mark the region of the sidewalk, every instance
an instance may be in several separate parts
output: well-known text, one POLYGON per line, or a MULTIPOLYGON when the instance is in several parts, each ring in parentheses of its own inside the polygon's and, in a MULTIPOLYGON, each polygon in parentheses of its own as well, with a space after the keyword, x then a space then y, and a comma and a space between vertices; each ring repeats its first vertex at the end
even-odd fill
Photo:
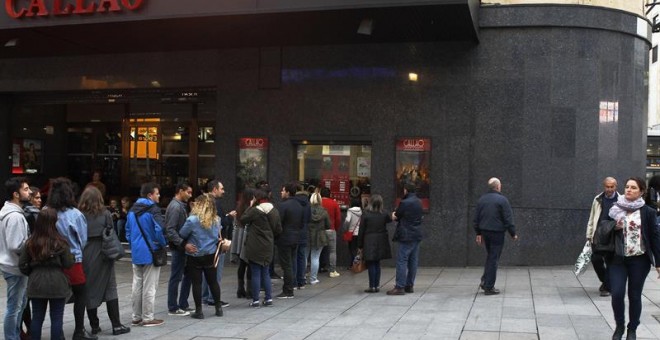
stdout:
MULTIPOLYGON (((319 275, 320 284, 295 291, 295 299, 275 300, 274 307, 253 309, 247 306, 249 300, 236 298, 236 265, 226 265, 222 285, 223 299, 232 305, 224 309, 224 318, 213 317, 213 307, 204 306, 206 319, 202 320, 167 315, 166 300, 169 265, 162 270, 156 300, 157 318, 164 319, 166 324, 158 327, 133 327, 131 333, 124 336, 115 337, 109 332, 111 328, 104 305, 99 308, 102 332, 98 339, 150 339, 175 340, 198 339, 202 340, 221 339, 462 339, 490 340, 495 339, 517 340, 538 339, 610 339, 613 327, 613 319, 609 297, 600 297, 598 293, 599 282, 591 269, 576 279, 569 267, 516 267, 499 269, 496 287, 503 291, 499 296, 485 296, 477 287, 483 268, 461 268, 427 267, 419 269, 414 293, 403 296, 387 296, 384 292, 393 286, 394 268, 383 268, 381 292, 376 294, 362 293, 368 285, 367 272, 355 275, 345 271, 337 278, 329 278, 323 274, 319 275)), ((652 315, 660 315, 660 281, 655 278, 655 271, 651 271, 644 290, 644 308, 638 334, 639 339, 660 339, 660 324, 652 315)), ((129 262, 122 261, 117 264, 117 273, 122 321, 130 326, 131 304, 130 298, 132 270, 129 262)), ((73 330, 72 305, 68 305, 65 314, 65 334, 69 340, 73 330)), ((0 311, 6 307, 4 280, 0 280, 0 311)), ((281 289, 281 281, 277 280, 273 290, 276 295, 281 289)))

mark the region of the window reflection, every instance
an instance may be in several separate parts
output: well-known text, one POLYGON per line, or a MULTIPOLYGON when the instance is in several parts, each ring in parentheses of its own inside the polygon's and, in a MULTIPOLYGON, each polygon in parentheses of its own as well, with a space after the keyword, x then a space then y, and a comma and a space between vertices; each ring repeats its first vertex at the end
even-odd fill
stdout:
POLYGON ((599 123, 605 123, 618 122, 618 117, 619 105, 618 101, 601 101, 599 107, 599 123))

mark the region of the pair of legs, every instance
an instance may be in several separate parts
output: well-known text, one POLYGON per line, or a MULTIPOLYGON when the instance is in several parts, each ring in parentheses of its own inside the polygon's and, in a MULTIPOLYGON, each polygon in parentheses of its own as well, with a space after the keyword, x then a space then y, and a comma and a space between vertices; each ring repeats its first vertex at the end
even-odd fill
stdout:
POLYGON ((251 292, 251 279, 252 277, 251 270, 249 270, 250 265, 245 261, 239 258, 239 263, 237 275, 238 275, 238 284, 237 297, 240 298, 251 297, 252 293, 251 292), (247 278, 247 286, 246 283, 246 276, 247 278))
POLYGON ((419 240, 414 242, 399 242, 396 266, 396 288, 402 288, 415 286, 414 285, 418 263, 419 249, 419 240))
POLYGON ((192 291, 195 304, 195 314, 202 314, 202 274, 203 274, 212 296, 215 303, 216 309, 220 307, 220 287, 216 279, 217 270, 213 265, 214 254, 197 257, 188 256, 187 261, 186 270, 192 281, 192 291))
POLYGON ((351 259, 350 263, 353 263, 353 261, 355 258, 357 254, 358 245, 357 236, 353 236, 352 240, 348 242, 349 251, 351 255, 351 259))
POLYGON ((308 255, 309 255, 311 264, 310 275, 310 283, 314 282, 318 280, 317 275, 318 277, 319 266, 321 253, 324 248, 325 247, 313 248, 310 247, 308 255))
POLYGON ((4 338, 8 340, 20 340, 20 330, 23 311, 26 305, 27 301, 26 291, 28 278, 25 276, 2 271, 3 276, 6 282, 7 304, 4 319, 4 338))
POLYGON ((278 247, 278 253, 280 265, 282 268, 284 281, 283 286, 283 293, 288 295, 293 296, 294 279, 293 268, 293 262, 295 261, 297 250, 297 245, 283 245, 278 247))
POLYGON ((380 265, 380 261, 366 261, 366 262, 368 268, 369 284, 369 288, 374 288, 378 289, 380 286, 381 269, 380 265))
MULTIPOLYGON (((120 320, 119 308, 118 299, 114 299, 109 301, 106 301, 107 313, 112 325, 113 329, 115 329, 123 326, 120 320)), ((98 308, 88 308, 87 311, 89 321, 93 331, 95 328, 99 329, 100 321, 98 317, 98 308)), ((51 318, 52 320, 52 313, 51 318)))
POLYGON ((159 279, 160 271, 160 267, 156 267, 152 265, 137 265, 133 264, 132 301, 132 319, 135 324, 140 321, 145 322, 154 320, 154 304, 157 286, 159 279))
MULTIPOLYGON (((220 287, 223 273, 225 258, 225 254, 223 253, 219 255, 218 264, 216 270, 216 277, 215 275, 217 285, 220 287)), ((209 302, 213 302, 213 296, 209 285, 207 280, 203 280, 201 288, 202 294, 202 301, 209 302)))
POLYGON ((254 262, 249 262, 252 280, 251 282, 252 302, 259 302, 259 297, 261 288, 264 288, 265 294, 264 302, 272 300, 272 287, 270 278, 269 267, 268 265, 261 265, 254 262))
POLYGON ((66 300, 65 298, 47 299, 31 298, 32 308, 32 321, 30 329, 31 337, 33 339, 41 339, 42 333, 42 328, 45 317, 47 306, 50 305, 50 311, 49 311, 51 327, 50 334, 50 339, 59 339, 63 333, 63 316, 66 300))
POLYGON ((294 283, 296 287, 304 287, 306 283, 305 274, 306 274, 307 258, 307 244, 298 244, 297 248, 296 253, 292 267, 294 278, 294 283))
POLYGON ((504 242, 505 232, 482 231, 482 237, 487 253, 487 257, 483 275, 482 274, 481 280, 483 288, 487 290, 494 288, 497 272, 499 258, 501 254, 504 242))
POLYGON ((625 304, 624 300, 626 291, 626 283, 628 284, 629 318, 630 318, 627 329, 635 331, 639 325, 642 308, 642 292, 645 280, 650 270, 651 262, 647 254, 631 257, 615 257, 611 263, 609 271, 609 278, 611 297, 611 302, 617 327, 623 328, 625 321, 625 304))
POLYGON ((591 257, 591 261, 593 265, 595 271, 600 281, 603 285, 605 290, 609 292, 610 291, 609 284, 609 275, 608 271, 609 267, 609 263, 611 259, 611 253, 593 253, 591 257))
POLYGON ((191 281, 189 276, 185 274, 186 255, 184 250, 171 250, 171 272, 168 284, 168 297, 167 302, 169 311, 174 312, 179 309, 185 310, 189 307, 188 300, 191 288, 191 281))
POLYGON ((326 267, 330 273, 335 272, 336 270, 336 257, 337 243, 336 236, 337 234, 335 230, 330 229, 325 231, 326 235, 328 239, 328 246, 324 247, 321 255, 321 267, 326 267))

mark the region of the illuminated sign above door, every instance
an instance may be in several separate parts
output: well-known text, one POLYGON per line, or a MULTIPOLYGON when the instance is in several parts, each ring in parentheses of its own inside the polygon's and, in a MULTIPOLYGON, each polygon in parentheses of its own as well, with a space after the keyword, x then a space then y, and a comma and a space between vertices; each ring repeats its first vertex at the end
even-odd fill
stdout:
POLYGON ((143 0, 5 0, 5 8, 6 12, 11 18, 18 19, 26 17, 70 16, 71 15, 91 15, 97 13, 132 11, 139 9, 145 1, 143 0))

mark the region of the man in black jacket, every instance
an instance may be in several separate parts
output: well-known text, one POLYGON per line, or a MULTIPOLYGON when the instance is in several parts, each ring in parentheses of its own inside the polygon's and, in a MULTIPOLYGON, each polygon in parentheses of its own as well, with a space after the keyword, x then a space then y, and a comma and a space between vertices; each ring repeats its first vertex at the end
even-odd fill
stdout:
POLYGON ((504 234, 507 230, 514 240, 518 239, 513 222, 512 211, 510 204, 506 197, 501 194, 501 183, 499 179, 495 178, 491 178, 488 182, 489 191, 485 194, 481 196, 477 203, 474 221, 474 227, 476 234, 476 242, 478 245, 485 244, 487 256, 484 272, 481 279, 480 287, 485 291, 485 295, 495 295, 501 292, 494 288, 498 263, 504 243, 504 234))
POLYGON ((293 291, 295 280, 293 270, 293 262, 296 258, 297 247, 300 235, 304 222, 304 210, 301 204, 294 197, 297 191, 298 185, 296 182, 289 182, 282 188, 281 195, 282 201, 277 208, 280 214, 280 218, 282 223, 282 232, 276 241, 277 249, 278 247, 279 263, 282 268, 284 277, 283 291, 276 297, 282 299, 291 298, 295 297, 293 291))

